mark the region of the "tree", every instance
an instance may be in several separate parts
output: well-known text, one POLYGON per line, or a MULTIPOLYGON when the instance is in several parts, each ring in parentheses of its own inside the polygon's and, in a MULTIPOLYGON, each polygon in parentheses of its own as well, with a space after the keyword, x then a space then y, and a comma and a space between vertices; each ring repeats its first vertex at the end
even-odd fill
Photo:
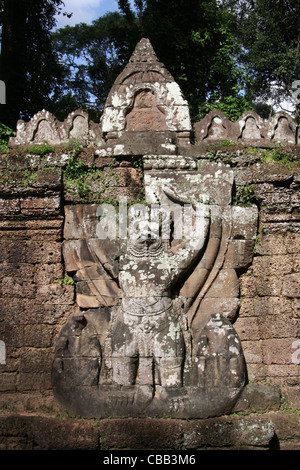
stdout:
MULTIPOLYGON (((138 26, 136 21, 128 21, 127 16, 116 12, 105 14, 90 25, 81 23, 72 27, 67 26, 52 34, 55 48, 65 69, 64 96, 55 106, 62 110, 61 104, 68 98, 71 103, 89 112, 91 117, 96 120, 100 118, 106 98, 115 79, 127 62, 139 38, 138 26)), ((61 118, 65 117, 62 112, 61 118)))
POLYGON ((270 98, 277 106, 284 99, 291 98, 292 82, 300 78, 300 0, 226 0, 226 5, 232 12, 236 19, 235 30, 237 38, 243 46, 239 55, 239 62, 248 67, 251 78, 251 85, 249 92, 254 100, 266 101, 270 98))
POLYGON ((55 24, 55 14, 60 13, 63 4, 62 0, 0 0, 1 40, 0 71, 0 79, 6 83, 6 105, 0 105, 0 122, 15 128, 16 122, 20 117, 28 119, 36 112, 44 107, 49 108, 51 101, 51 93, 58 93, 59 85, 62 78, 63 68, 59 65, 52 47, 51 31, 55 24))
MULTIPOLYGON (((236 59, 240 51, 240 45, 234 34, 234 15, 216 0, 191 0, 187 3, 183 0, 135 0, 134 3, 139 15, 140 34, 149 38, 158 56, 172 74, 181 87, 190 105, 192 119, 199 119, 212 108, 217 106, 223 110, 230 118, 235 119, 250 107, 250 103, 241 91, 247 84, 247 76, 245 67, 241 67, 236 59)), ((128 1, 119 1, 119 8, 128 15, 128 1)))
POLYGON ((66 66, 67 77, 66 90, 79 105, 95 116, 95 111, 101 112, 107 95, 117 75, 125 65, 139 39, 144 36, 149 38, 159 58, 173 75, 181 87, 190 105, 192 118, 197 119, 205 114, 211 106, 219 105, 232 118, 236 118, 249 107, 249 103, 240 90, 246 81, 245 69, 238 65, 236 58, 239 51, 239 45, 232 31, 234 22, 233 14, 223 7, 219 7, 217 0, 191 0, 187 3, 183 0, 134 0, 134 6, 127 0, 118 0, 119 12, 107 14, 90 25, 81 24, 74 27, 66 27, 55 33, 54 38, 57 50, 66 66))

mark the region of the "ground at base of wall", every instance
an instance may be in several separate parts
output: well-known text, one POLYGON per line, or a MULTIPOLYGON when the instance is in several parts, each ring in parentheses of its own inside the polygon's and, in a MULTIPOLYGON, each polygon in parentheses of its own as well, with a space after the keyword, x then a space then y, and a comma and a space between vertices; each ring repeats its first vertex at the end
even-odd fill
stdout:
POLYGON ((209 450, 300 450, 300 415, 296 413, 292 414, 281 412, 271 412, 260 414, 251 414, 246 416, 234 415, 198 420, 180 420, 170 419, 140 418, 91 420, 68 418, 61 418, 37 415, 12 415, 0 416, 0 450, 92 450, 96 451, 131 450, 168 450, 176 451, 209 450))

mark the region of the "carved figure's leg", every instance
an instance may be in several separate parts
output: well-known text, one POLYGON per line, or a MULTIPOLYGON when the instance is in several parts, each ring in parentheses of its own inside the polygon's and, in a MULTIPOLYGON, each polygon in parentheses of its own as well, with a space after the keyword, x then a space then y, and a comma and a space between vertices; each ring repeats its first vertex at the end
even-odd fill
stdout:
POLYGON ((153 357, 145 357, 139 356, 139 372, 138 370, 139 384, 142 385, 149 385, 153 386, 154 380, 154 368, 153 357))
POLYGON ((169 321, 165 327, 156 335, 154 348, 155 360, 158 366, 161 385, 164 387, 182 387, 182 373, 184 358, 184 352, 185 350, 183 334, 178 321, 169 318, 169 321))
POLYGON ((118 316, 111 334, 112 340, 112 355, 113 377, 114 382, 120 385, 134 385, 136 380, 138 365, 138 349, 136 339, 130 327, 124 321, 124 317, 122 311, 118 311, 118 316))
POLYGON ((182 375, 183 357, 165 357, 158 360, 160 371, 161 385, 164 387, 182 387, 182 375))
POLYGON ((132 357, 112 357, 113 373, 113 379, 117 384, 122 385, 135 385, 136 376, 137 372, 138 358, 132 357))

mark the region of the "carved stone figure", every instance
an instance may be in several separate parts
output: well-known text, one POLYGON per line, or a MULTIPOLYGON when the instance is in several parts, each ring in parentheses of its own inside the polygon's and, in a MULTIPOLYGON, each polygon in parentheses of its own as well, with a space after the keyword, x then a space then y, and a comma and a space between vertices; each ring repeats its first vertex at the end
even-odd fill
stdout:
POLYGON ((110 141, 104 145, 103 159, 108 145, 125 152, 132 136, 144 135, 147 116, 151 116, 151 136, 165 134, 165 128, 160 129, 161 118, 166 123, 168 135, 175 143, 175 150, 165 153, 143 153, 146 204, 129 207, 121 203, 117 209, 108 205, 89 204, 65 206, 65 218, 63 252, 66 271, 74 279, 78 310, 69 317, 58 337, 53 365, 53 386, 56 397, 72 412, 87 417, 130 416, 168 416, 182 418, 199 418, 222 415, 231 411, 246 381, 246 372, 241 344, 233 325, 239 306, 239 284, 237 272, 251 264, 257 225, 257 206, 241 207, 232 205, 233 173, 230 167, 179 153, 179 144, 189 144, 188 109, 172 79, 155 57, 154 52, 146 40, 142 40, 125 70, 117 80, 109 96, 102 123, 104 138, 110 141), (160 79, 150 86, 151 77, 160 79), (180 113, 185 119, 177 120, 180 113), (142 121, 137 120, 141 111, 142 121))
POLYGON ((122 385, 134 385, 138 379, 139 386, 148 385, 152 387, 155 383, 155 369, 160 383, 163 387, 181 387, 183 382, 183 369, 185 349, 183 334, 180 324, 180 313, 174 307, 172 299, 172 288, 185 271, 197 256, 203 247, 208 233, 209 219, 204 216, 200 223, 202 230, 201 234, 197 232, 197 239, 183 243, 176 253, 163 245, 161 237, 156 231, 152 232, 150 222, 143 220, 136 221, 141 228, 140 233, 128 242, 126 251, 120 258, 120 266, 119 279, 122 298, 112 335, 113 380, 122 385))

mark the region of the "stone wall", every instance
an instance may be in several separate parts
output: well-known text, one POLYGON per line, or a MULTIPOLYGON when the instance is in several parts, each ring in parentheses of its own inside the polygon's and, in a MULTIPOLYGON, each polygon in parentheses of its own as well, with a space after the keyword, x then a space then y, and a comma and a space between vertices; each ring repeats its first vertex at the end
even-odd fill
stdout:
POLYGON ((10 155, 1 155, 0 221, 1 299, 0 339, 5 344, 5 364, 1 363, 0 400, 2 409, 15 410, 37 409, 47 406, 54 407, 51 389, 51 373, 54 343, 58 333, 68 317, 76 308, 73 282, 66 275, 62 255, 62 250, 64 215, 64 205, 90 201, 97 202, 100 193, 102 200, 114 202, 116 197, 122 196, 127 197, 128 201, 139 200, 141 188, 140 170, 124 159, 118 162, 110 158, 98 162, 98 156, 83 149, 79 158, 74 158, 74 150, 56 148, 56 151, 42 156, 24 151, 12 151, 10 155), (72 168, 77 168, 79 162, 86 164, 77 175, 72 173, 72 168))
MULTIPOLYGON (((72 193, 69 189, 72 185, 66 174, 67 163, 73 159, 73 152, 59 152, 42 157, 24 152, 16 156, 12 150, 10 157, 2 154, 1 204, 1 306, 0 339, 5 343, 6 351, 5 364, 1 364, 1 409, 6 413, 22 413, 30 411, 61 410, 61 406, 54 400, 51 385, 51 368, 55 341, 61 328, 70 314, 76 310, 74 286, 66 274, 62 257, 64 207, 65 203, 96 202, 99 195, 97 186, 81 196, 75 186, 72 193)), ((212 159, 233 168, 236 180, 235 197, 244 198, 244 204, 257 204, 260 210, 258 233, 253 249, 254 256, 252 265, 240 272, 240 307, 238 317, 234 325, 242 343, 247 366, 248 380, 253 383, 268 384, 279 387, 284 407, 299 410, 299 254, 300 239, 298 190, 299 178, 298 147, 282 149, 282 161, 264 160, 261 154, 257 162, 259 151, 263 154, 265 150, 242 148, 217 146, 197 155, 196 161, 212 159)), ((139 170, 125 157, 114 160, 113 174, 119 176, 111 187, 120 195, 132 195, 132 201, 138 200, 142 188, 139 170)), ((89 163, 84 148, 77 160, 85 162, 85 171, 101 169, 111 175, 113 161, 108 157, 102 158, 100 166, 96 152, 89 151, 89 163)), ((251 406, 268 408, 269 404, 253 405, 253 395, 239 401, 236 407, 237 411, 251 410, 251 406)), ((271 402, 271 407, 279 409, 280 405, 276 399, 271 402)))
MULTIPOLYGON (((63 448, 66 433, 74 431, 76 438, 67 441, 66 447, 100 448, 99 439, 106 448, 126 446, 118 436, 127 430, 133 449, 141 448, 133 437, 144 425, 146 446, 160 446, 151 440, 158 428, 171 436, 170 448, 241 447, 239 428, 246 428, 244 446, 268 448, 273 447, 299 446, 299 433, 290 431, 290 427, 299 426, 300 397, 299 280, 300 213, 299 208, 299 152, 297 126, 287 115, 279 113, 266 122, 250 111, 233 123, 216 109, 191 128, 187 103, 174 80, 157 59, 149 41, 143 39, 138 45, 128 65, 116 81, 108 98, 100 124, 91 123, 86 114, 77 109, 62 124, 46 111, 41 111, 28 122, 18 121, 16 137, 10 141, 11 151, 0 158, 0 395, 2 448, 63 448), (156 198, 178 197, 176 189, 184 196, 203 202, 207 198, 212 217, 209 239, 205 247, 218 247, 217 268, 208 287, 208 293, 191 328, 195 336, 206 332, 199 340, 203 347, 189 371, 188 382, 174 391, 162 387, 157 376, 151 377, 160 393, 159 403, 183 403, 178 415, 174 405, 174 418, 210 418, 190 423, 172 419, 166 429, 160 420, 107 420, 104 409, 99 428, 85 420, 65 422, 64 417, 69 416, 68 399, 76 397, 84 379, 83 396, 98 397, 98 383, 94 385, 99 359, 99 350, 92 341, 106 339, 105 307, 100 302, 102 293, 114 304, 119 300, 115 292, 108 296, 102 292, 92 295, 93 280, 98 281, 110 271, 115 280, 114 267, 108 265, 114 257, 113 248, 102 263, 90 262, 88 250, 84 250, 87 236, 94 237, 96 207, 102 203, 116 204, 123 198, 129 204, 137 202, 155 203, 156 198), (230 348, 239 356, 221 355, 219 364, 231 364, 223 378, 230 381, 239 369, 232 366, 245 358, 246 382, 244 387, 244 361, 240 370, 238 398, 230 412, 250 415, 244 422, 244 416, 220 416, 206 393, 218 375, 215 349, 219 352, 218 332, 234 337, 242 349, 230 348), (60 364, 72 363, 71 371, 76 380, 67 383, 66 406, 55 398, 52 376, 52 369, 57 343, 59 351, 55 373, 58 377, 63 370, 60 364), (193 377, 202 373, 197 363, 207 364, 210 375, 199 397, 185 405, 185 394, 200 388, 194 386, 193 377), (36 434, 35 424, 43 435, 47 427, 62 435, 58 442, 36 434), (215 305, 225 315, 223 329, 219 330, 215 305), (202 399, 208 403, 200 416, 194 416, 195 403, 202 405, 202 399), (206 342, 213 338, 211 355, 206 363, 206 342), (91 369, 77 371, 76 364, 85 364, 91 369), (205 329, 214 314, 214 330, 205 329), (200 438, 204 428, 208 431, 208 441, 200 438), (74 248, 67 257, 63 246, 74 248), (78 437, 78 429, 82 429, 85 441, 78 437), (86 277, 87 267, 96 277, 86 277), (254 413, 264 413, 263 423, 254 413), (76 217, 75 228, 67 224, 76 217), (170 181, 175 193, 165 186, 170 181)), ((202 275, 206 276, 213 263, 210 259, 215 249, 204 251, 196 277, 181 286, 178 297, 182 308, 192 300, 202 275)), ((111 400, 112 410, 119 402, 115 417, 122 415, 125 404, 130 402, 130 394, 124 397, 121 385, 111 400)), ((101 375, 107 395, 110 400, 110 384, 101 375)), ((218 387, 214 387, 213 396, 218 403, 218 387)), ((98 409, 95 401, 95 407, 87 408, 87 415, 98 409)), ((157 407, 164 417, 166 409, 157 407)), ((139 416, 140 407, 131 416, 139 416)))

